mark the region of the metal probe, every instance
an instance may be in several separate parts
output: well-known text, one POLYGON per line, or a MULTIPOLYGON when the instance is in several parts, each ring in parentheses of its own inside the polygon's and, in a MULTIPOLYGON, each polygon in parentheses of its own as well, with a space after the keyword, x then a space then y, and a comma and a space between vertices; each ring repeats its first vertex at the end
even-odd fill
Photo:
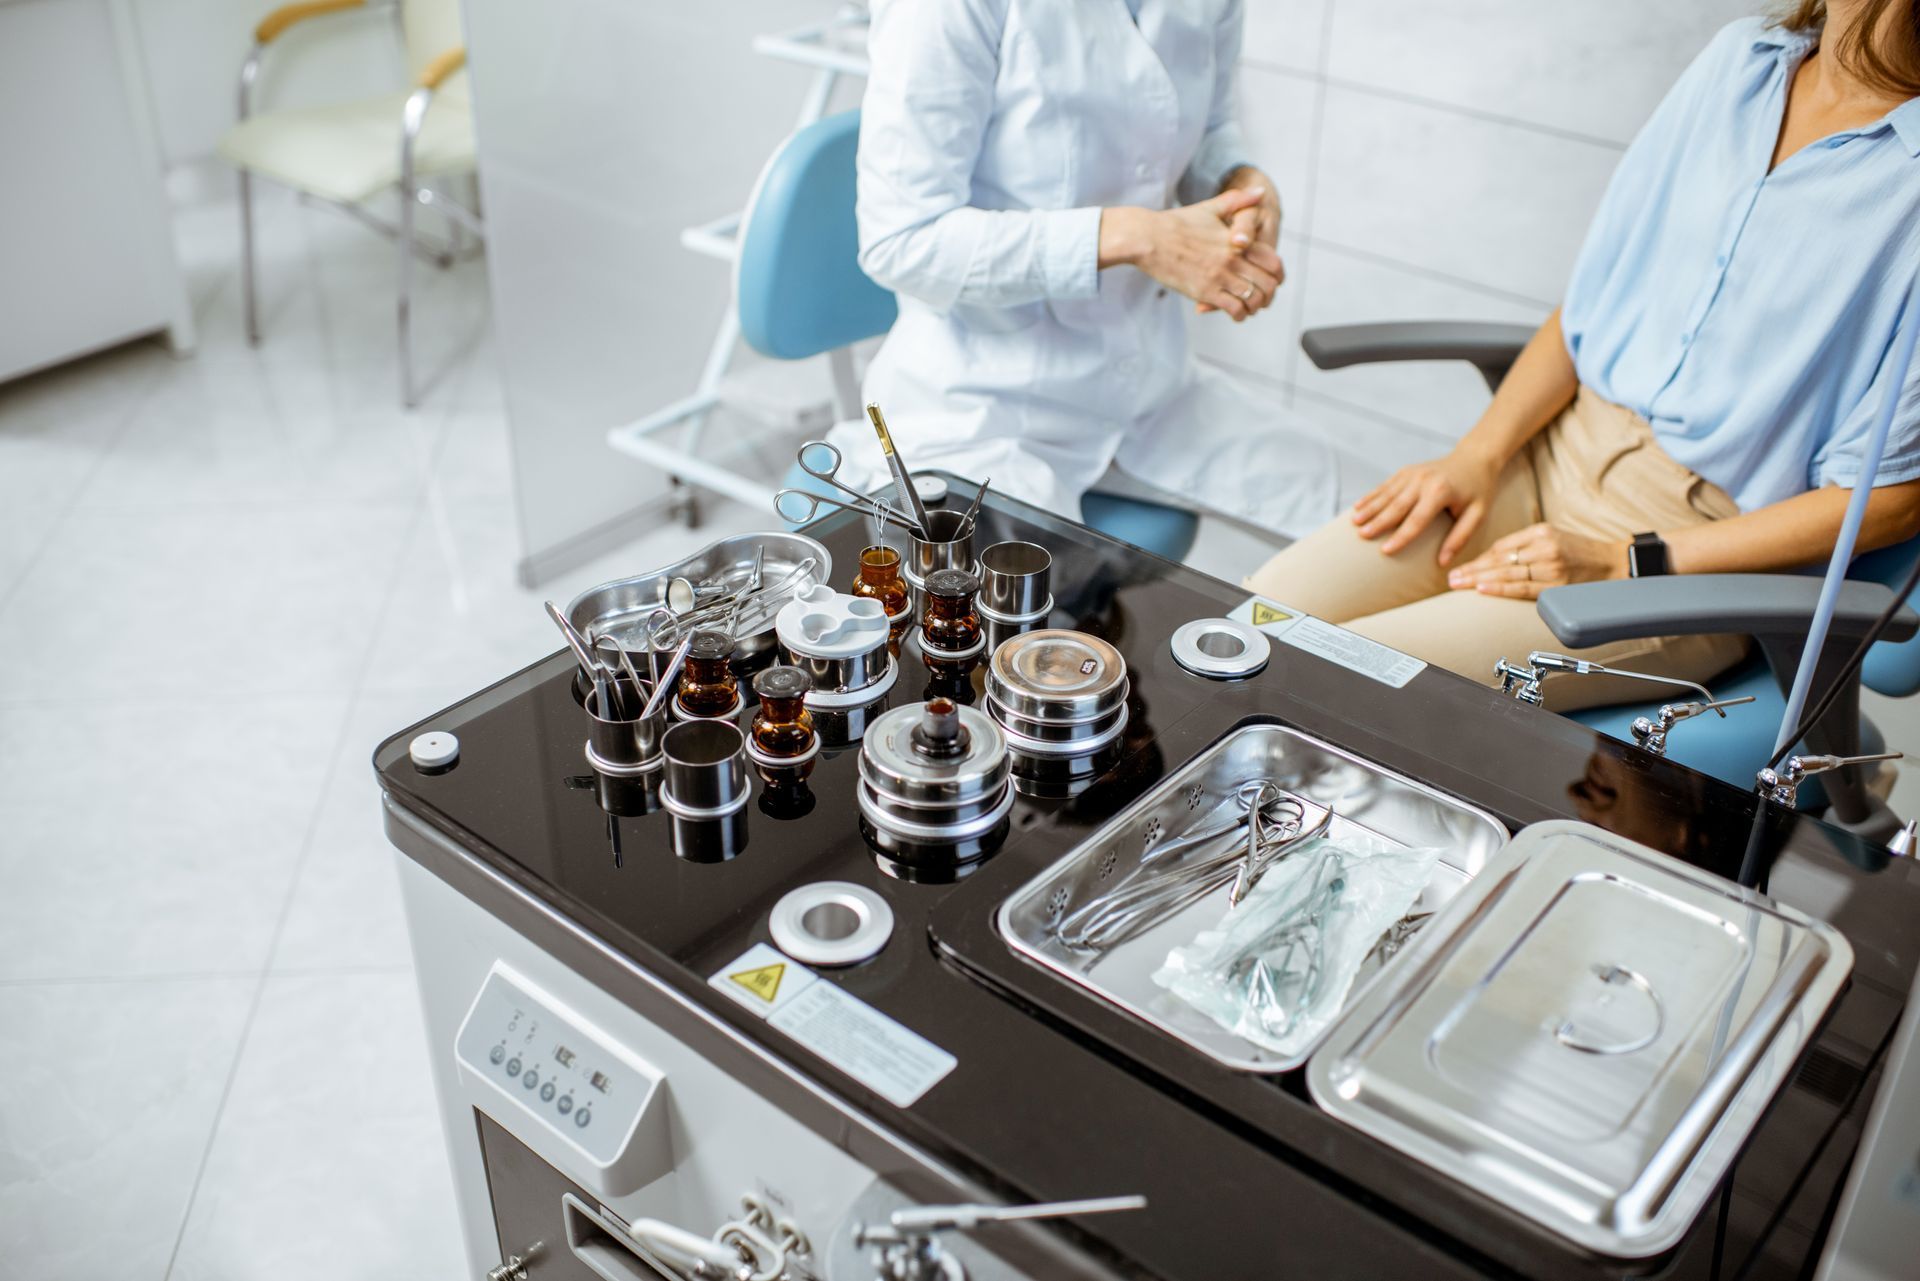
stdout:
POLYGON ((875 430, 897 488, 923 538, 932 539, 927 510, 916 489, 903 461, 896 451, 880 407, 874 402, 868 402, 865 407, 866 413, 875 430))

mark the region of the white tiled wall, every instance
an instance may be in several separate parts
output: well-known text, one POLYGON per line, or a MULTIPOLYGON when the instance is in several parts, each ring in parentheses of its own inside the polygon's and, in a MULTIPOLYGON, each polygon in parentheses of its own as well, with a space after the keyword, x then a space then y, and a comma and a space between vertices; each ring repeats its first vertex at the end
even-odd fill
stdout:
POLYGON ((1281 187, 1286 219, 1282 250, 1289 269, 1290 303, 1241 327, 1217 317, 1197 325, 1197 345, 1204 355, 1274 383, 1298 411, 1344 441, 1366 440, 1351 466, 1387 468, 1428 454, 1472 425, 1487 397, 1477 374, 1464 366, 1412 365, 1322 373, 1298 353, 1298 333, 1311 326, 1395 319, 1471 319, 1535 324, 1556 304, 1594 206, 1624 147, 1679 73, 1725 22, 1760 9, 1757 0, 1249 0, 1241 85, 1242 117, 1255 154, 1281 187))

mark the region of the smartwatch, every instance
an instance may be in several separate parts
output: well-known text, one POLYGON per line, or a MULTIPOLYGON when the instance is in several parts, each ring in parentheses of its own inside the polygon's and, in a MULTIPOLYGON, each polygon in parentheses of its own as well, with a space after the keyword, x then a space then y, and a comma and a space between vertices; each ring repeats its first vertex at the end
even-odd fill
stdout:
POLYGON ((1634 535, 1628 550, 1629 577, 1638 578, 1665 575, 1670 572, 1669 553, 1667 545, 1656 532, 1645 532, 1634 535))

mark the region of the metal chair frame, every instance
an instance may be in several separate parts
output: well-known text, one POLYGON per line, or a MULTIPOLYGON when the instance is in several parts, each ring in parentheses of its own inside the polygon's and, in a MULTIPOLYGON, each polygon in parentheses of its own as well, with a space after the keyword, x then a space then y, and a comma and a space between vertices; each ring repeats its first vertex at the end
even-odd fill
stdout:
MULTIPOLYGON (((297 192, 302 203, 323 205, 343 213, 394 243, 398 251, 397 312, 397 348, 402 404, 407 409, 417 408, 419 398, 413 368, 412 314, 413 262, 415 256, 444 270, 480 251, 484 244, 484 225, 480 216, 449 197, 416 181, 414 151, 436 91, 422 86, 411 93, 403 106, 399 180, 400 208, 399 223, 389 223, 358 205, 297 192), (449 239, 444 247, 436 248, 422 241, 415 226, 416 209, 431 208, 449 220, 449 239), (463 242, 462 231, 471 232, 477 242, 470 250, 463 242)), ((258 310, 256 253, 253 208, 253 172, 241 167, 238 172, 243 312, 248 344, 258 346, 261 340, 258 310)), ((238 119, 244 121, 252 116, 252 98, 266 45, 255 41, 241 67, 238 85, 238 119)), ((387 0, 325 17, 384 15, 399 22, 399 0, 387 0)))

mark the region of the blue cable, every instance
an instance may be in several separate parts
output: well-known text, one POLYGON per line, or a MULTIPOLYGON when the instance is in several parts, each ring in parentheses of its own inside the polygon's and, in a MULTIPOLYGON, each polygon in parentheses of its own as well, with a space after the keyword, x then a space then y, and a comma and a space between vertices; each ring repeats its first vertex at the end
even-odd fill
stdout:
POLYGON ((1920 274, 1916 274, 1907 296, 1899 324, 1899 337, 1886 393, 1868 443, 1832 557, 1830 561, 1775 744, 1775 759, 1790 747, 1806 705, 1820 654, 1823 650, 1840 588, 1850 567, 1872 488, 1916 351, 1916 340, 1920 340, 1920 274))

